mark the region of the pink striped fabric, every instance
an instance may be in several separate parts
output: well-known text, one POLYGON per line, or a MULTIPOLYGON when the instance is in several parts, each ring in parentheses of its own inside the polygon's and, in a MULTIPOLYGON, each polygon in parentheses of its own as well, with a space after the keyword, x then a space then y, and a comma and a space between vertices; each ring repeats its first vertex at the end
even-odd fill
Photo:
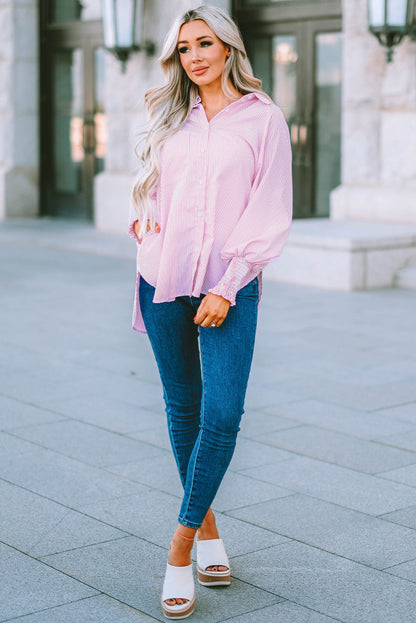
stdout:
MULTIPOLYGON (((208 122, 201 101, 197 99, 190 116, 182 128, 167 140, 161 153, 161 175, 155 196, 159 217, 160 233, 148 232, 138 246, 136 291, 133 318, 133 329, 145 333, 138 297, 140 273, 155 289, 154 303, 172 301, 178 296, 197 296, 211 292, 223 296, 234 306, 237 291, 262 272, 266 264, 280 255, 288 235, 292 216, 291 148, 288 128, 281 110, 264 95, 247 94, 226 107, 208 122)), ((129 229, 130 235, 135 238, 132 221, 129 229)))

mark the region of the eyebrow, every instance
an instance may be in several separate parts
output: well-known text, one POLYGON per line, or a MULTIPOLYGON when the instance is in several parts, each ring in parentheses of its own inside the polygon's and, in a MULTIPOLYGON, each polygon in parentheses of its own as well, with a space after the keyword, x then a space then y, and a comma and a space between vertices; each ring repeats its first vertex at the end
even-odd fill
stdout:
MULTIPOLYGON (((198 41, 202 39, 209 38, 213 39, 214 38, 209 35, 203 35, 205 36, 201 36, 197 38, 196 37, 196 41, 198 41)), ((188 43, 188 41, 187 40, 182 40, 184 41, 180 41, 176 44, 179 45, 184 43, 188 43)))

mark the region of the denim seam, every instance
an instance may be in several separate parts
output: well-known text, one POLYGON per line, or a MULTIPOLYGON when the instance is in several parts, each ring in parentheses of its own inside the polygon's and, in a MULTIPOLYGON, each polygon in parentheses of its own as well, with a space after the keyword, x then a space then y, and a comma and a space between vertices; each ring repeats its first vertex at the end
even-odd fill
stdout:
MULTIPOLYGON (((205 405, 204 394, 201 403, 202 408, 201 411, 201 426, 199 439, 198 443, 198 447, 196 451, 194 466, 191 480, 192 484, 189 492, 188 501, 186 509, 184 513, 184 519, 188 514, 193 490, 193 486, 197 465, 198 455, 201 444, 205 414, 205 405)), ((202 387, 204 387, 203 378, 204 372, 202 364, 202 387)))

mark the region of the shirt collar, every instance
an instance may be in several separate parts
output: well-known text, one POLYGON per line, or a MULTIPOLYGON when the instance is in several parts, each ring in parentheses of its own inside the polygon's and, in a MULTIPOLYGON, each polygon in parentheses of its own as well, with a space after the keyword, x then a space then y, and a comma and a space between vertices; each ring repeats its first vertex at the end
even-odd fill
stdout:
MULTIPOLYGON (((270 103, 271 105, 271 100, 267 95, 262 93, 253 92, 245 95, 241 98, 239 99, 258 99, 264 103, 269 105, 270 103)), ((195 100, 192 108, 197 108, 201 103, 201 97, 198 95, 195 100)))

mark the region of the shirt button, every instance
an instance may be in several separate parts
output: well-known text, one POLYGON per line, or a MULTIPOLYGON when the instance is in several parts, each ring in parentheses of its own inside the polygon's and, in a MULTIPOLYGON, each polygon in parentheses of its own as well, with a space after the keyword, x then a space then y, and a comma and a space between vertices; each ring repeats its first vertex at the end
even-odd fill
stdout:
POLYGON ((199 182, 200 186, 201 185, 203 184, 203 180, 200 179, 199 182))
POLYGON ((205 149, 203 146, 201 149, 201 153, 205 153, 205 149))

